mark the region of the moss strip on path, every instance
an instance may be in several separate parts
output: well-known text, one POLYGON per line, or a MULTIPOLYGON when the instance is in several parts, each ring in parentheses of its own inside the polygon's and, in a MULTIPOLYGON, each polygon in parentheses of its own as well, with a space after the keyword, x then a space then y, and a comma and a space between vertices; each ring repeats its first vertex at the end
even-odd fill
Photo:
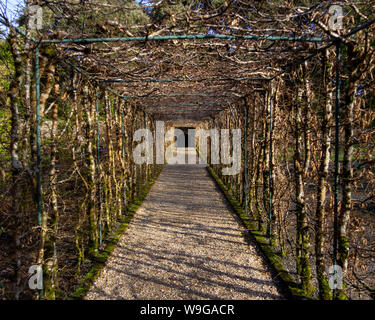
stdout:
POLYGON ((121 237, 129 224, 131 220, 146 197, 152 186, 155 182, 160 174, 162 170, 161 168, 157 173, 155 177, 146 185, 143 192, 137 200, 129 204, 127 211, 127 215, 121 220, 121 224, 111 237, 102 253, 94 259, 94 264, 90 271, 83 277, 80 281, 79 287, 69 296, 68 300, 78 300, 83 298, 86 294, 94 282, 99 276, 101 271, 104 267, 109 257, 112 253, 121 237))
POLYGON ((270 264, 276 272, 278 278, 284 284, 288 291, 290 298, 299 300, 304 299, 311 299, 311 298, 301 293, 301 291, 298 287, 298 285, 282 264, 278 255, 274 251, 272 247, 269 243, 269 240, 267 236, 264 232, 258 230, 257 220, 252 220, 249 216, 245 214, 244 210, 237 200, 228 191, 222 180, 217 176, 211 167, 206 168, 216 182, 218 186, 225 196, 239 218, 242 223, 247 229, 257 244, 260 249, 264 254, 270 264))

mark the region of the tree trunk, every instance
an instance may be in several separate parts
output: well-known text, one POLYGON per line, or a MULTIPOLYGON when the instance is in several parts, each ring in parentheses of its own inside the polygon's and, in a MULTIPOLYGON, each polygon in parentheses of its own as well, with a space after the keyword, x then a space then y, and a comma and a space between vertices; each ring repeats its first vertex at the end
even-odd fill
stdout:
POLYGON ((22 70, 21 72, 22 62, 21 51, 17 42, 16 31, 11 27, 8 39, 14 63, 15 73, 8 92, 8 99, 10 104, 11 118, 10 146, 12 182, 11 189, 12 201, 11 212, 13 220, 13 244, 14 256, 13 260, 14 280, 14 296, 17 301, 20 297, 21 289, 21 270, 22 262, 21 257, 22 247, 21 243, 22 223, 21 202, 22 204, 21 183, 21 178, 23 167, 19 158, 19 154, 18 150, 20 141, 19 132, 20 123, 19 104, 20 91, 22 78, 22 70))
POLYGON ((89 90, 86 86, 84 90, 86 110, 87 121, 86 134, 86 153, 87 173, 88 193, 87 214, 89 222, 89 233, 88 254, 91 256, 96 256, 98 253, 98 232, 97 217, 95 205, 96 191, 96 185, 95 174, 96 170, 95 159, 93 151, 93 143, 95 135, 94 129, 95 102, 88 98, 89 90))
POLYGON ((311 269, 309 263, 309 238, 308 227, 306 221, 305 196, 304 191, 304 185, 303 166, 301 153, 302 137, 302 109, 303 105, 302 103, 303 99, 302 84, 297 81, 297 102, 295 106, 294 115, 295 119, 294 126, 295 141, 294 160, 294 175, 296 198, 296 206, 297 230, 296 237, 296 254, 297 272, 300 276, 301 280, 301 288, 305 294, 310 294, 311 290, 311 269))
POLYGON ((332 299, 331 291, 328 284, 325 274, 324 249, 324 239, 325 209, 327 186, 327 181, 329 173, 330 150, 331 146, 330 133, 331 135, 332 105, 332 85, 330 85, 333 75, 331 65, 329 61, 329 53, 327 49, 323 54, 322 60, 323 78, 323 98, 324 104, 321 111, 321 127, 321 145, 322 145, 320 161, 317 194, 316 216, 315 229, 316 234, 315 239, 316 271, 319 289, 319 295, 320 299, 328 300, 332 299))
MULTIPOLYGON (((44 255, 43 275, 44 287, 44 294, 47 299, 55 299, 56 297, 58 263, 56 249, 56 243, 58 223, 58 218, 57 187, 56 189, 57 182, 56 163, 57 143, 56 138, 57 140, 58 103, 55 103, 53 108, 52 115, 51 144, 50 157, 51 155, 51 162, 49 176, 49 180, 51 191, 50 197, 51 205, 51 211, 49 217, 47 217, 47 229, 45 242, 44 255)), ((58 87, 54 92, 58 93, 58 87)))

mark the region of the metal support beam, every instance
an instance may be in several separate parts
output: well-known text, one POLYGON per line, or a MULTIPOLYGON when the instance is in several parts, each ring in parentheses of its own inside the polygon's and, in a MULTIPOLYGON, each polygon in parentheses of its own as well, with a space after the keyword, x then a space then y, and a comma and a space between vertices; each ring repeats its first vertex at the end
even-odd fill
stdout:
MULTIPOLYGON (((35 52, 35 69, 36 91, 36 145, 37 157, 36 161, 37 185, 37 190, 36 194, 37 200, 37 214, 38 224, 40 228, 42 225, 42 179, 41 156, 41 132, 40 125, 41 127, 40 104, 40 79, 39 56, 39 49, 40 48, 36 47, 35 52)), ((41 298, 44 296, 43 286, 39 293, 41 298)))
POLYGON ((41 131, 40 127, 41 123, 40 108, 40 91, 39 56, 39 48, 37 47, 35 51, 35 66, 36 88, 36 133, 37 161, 36 165, 37 173, 37 194, 38 222, 40 226, 42 222, 42 202, 41 195, 42 197, 41 168, 41 131))
POLYGON ((213 97, 217 98, 224 97, 237 97, 236 95, 230 94, 157 94, 155 95, 151 95, 139 96, 134 95, 128 96, 123 96, 121 97, 127 99, 134 98, 144 99, 147 98, 154 98, 173 97, 213 97))
POLYGON ((245 206, 245 212, 246 216, 248 212, 248 197, 247 168, 247 116, 248 118, 247 111, 247 104, 245 100, 244 107, 244 166, 243 185, 244 204, 245 206))
POLYGON ((339 162, 340 142, 339 138, 340 114, 340 87, 341 83, 340 76, 341 52, 341 43, 339 40, 336 44, 336 73, 335 110, 335 153, 334 184, 334 224, 333 247, 333 258, 334 272, 336 272, 337 258, 338 236, 338 197, 339 189, 338 191, 339 179, 339 162))
POLYGON ((273 166, 273 140, 272 142, 273 136, 273 81, 270 81, 270 122, 269 127, 270 125, 269 136, 269 182, 268 180, 269 188, 269 226, 268 230, 269 232, 268 234, 271 242, 272 230, 273 206, 273 188, 272 184, 273 166))
POLYGON ((99 94, 97 90, 96 95, 96 118, 97 130, 96 139, 97 159, 97 170, 99 178, 98 183, 99 203, 100 203, 99 210, 99 248, 103 247, 102 246, 102 218, 101 213, 102 211, 100 207, 101 205, 101 195, 102 195, 101 191, 100 170, 100 136, 99 115, 99 94))
MULTIPOLYGON (((121 107, 120 100, 119 102, 119 108, 121 108, 121 122, 122 126, 121 130, 122 138, 122 154, 123 160, 125 163, 125 125, 124 121, 125 121, 124 111, 121 107)), ((124 212, 125 214, 127 197, 126 192, 126 180, 125 173, 124 171, 123 182, 123 188, 124 206, 124 212)))
POLYGON ((139 82, 194 82, 213 81, 211 82, 220 81, 268 81, 271 79, 267 78, 258 78, 245 77, 241 78, 177 78, 155 79, 143 79, 145 78, 137 79, 105 79, 99 80, 101 79, 95 79, 98 81, 105 83, 118 83, 139 82))
POLYGON ((186 109, 170 110, 147 110, 144 112, 149 113, 154 113, 152 114, 159 113, 168 113, 172 114, 177 113, 195 113, 199 111, 207 112, 211 112, 215 111, 215 112, 219 111, 223 111, 225 109, 221 109, 217 108, 219 109, 189 109, 191 110, 186 109))
POLYGON ((147 105, 142 107, 146 109, 145 111, 149 110, 149 108, 163 107, 167 108, 184 107, 227 107, 230 105, 228 104, 176 104, 170 105, 160 104, 158 105, 147 105))
POLYGON ((251 35, 237 36, 221 34, 198 34, 196 35, 181 35, 159 36, 142 36, 126 37, 104 38, 94 38, 72 39, 58 39, 42 40, 41 43, 76 43, 85 44, 92 43, 115 42, 143 41, 155 41, 178 40, 202 40, 206 39, 211 40, 211 39, 224 40, 257 40, 280 41, 303 42, 326 42, 331 40, 329 39, 324 39, 320 37, 299 37, 277 36, 263 36, 251 35))

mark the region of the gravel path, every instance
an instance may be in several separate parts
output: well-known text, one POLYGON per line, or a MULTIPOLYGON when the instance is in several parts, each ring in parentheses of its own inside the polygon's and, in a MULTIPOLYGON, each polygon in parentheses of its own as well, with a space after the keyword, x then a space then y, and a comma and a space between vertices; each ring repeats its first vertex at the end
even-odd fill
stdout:
POLYGON ((161 174, 126 230, 113 254, 109 259, 106 266, 87 294, 86 299, 240 299, 283 299, 262 257, 253 245, 248 246, 241 234, 242 228, 238 224, 229 210, 222 195, 204 167, 199 165, 166 165, 161 174))

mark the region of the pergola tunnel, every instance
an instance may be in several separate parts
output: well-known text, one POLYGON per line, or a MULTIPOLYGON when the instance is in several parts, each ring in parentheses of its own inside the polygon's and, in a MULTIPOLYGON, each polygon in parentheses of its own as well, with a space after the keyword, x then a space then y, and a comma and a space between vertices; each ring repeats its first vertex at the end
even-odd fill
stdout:
POLYGON ((175 8, 168 3, 126 1, 128 6, 116 0, 112 4, 27 1, 17 25, 0 9, 0 22, 3 26, 0 56, 5 71, 0 83, 0 299, 363 299, 375 299, 375 192, 375 81, 374 4, 370 1, 357 6, 346 1, 338 1, 348 17, 340 30, 330 28, 331 1, 309 2, 309 7, 270 1, 268 7, 255 1, 206 3, 175 8), (48 25, 41 28, 33 27, 31 5, 41 8, 48 25), (168 22, 155 13, 169 7, 177 12, 168 22), (141 14, 140 24, 129 22, 128 11, 141 14), (115 21, 105 16, 116 10, 115 21))

